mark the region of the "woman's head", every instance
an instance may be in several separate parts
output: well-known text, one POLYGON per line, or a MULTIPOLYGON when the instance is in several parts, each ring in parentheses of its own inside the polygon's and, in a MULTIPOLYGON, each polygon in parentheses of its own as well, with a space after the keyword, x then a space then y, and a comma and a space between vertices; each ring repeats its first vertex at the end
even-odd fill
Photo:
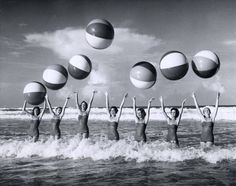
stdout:
POLYGON ((116 116, 116 115, 118 111, 117 107, 116 106, 112 106, 109 111, 110 115, 112 116, 116 116))
POLYGON ((86 111, 88 106, 87 102, 83 101, 82 101, 80 105, 80 109, 83 111, 86 111))
POLYGON ((208 118, 210 117, 211 113, 211 111, 209 107, 204 107, 203 110, 203 115, 208 118))
POLYGON ((146 113, 144 109, 142 108, 137 108, 136 111, 137 117, 140 119, 144 119, 146 115, 146 113))
POLYGON ((62 110, 62 107, 57 107, 55 110, 57 115, 61 114, 62 110))
POLYGON ((177 108, 173 107, 170 109, 171 118, 172 117, 173 118, 177 118, 179 115, 179 110, 177 108))
POLYGON ((34 106, 36 107, 33 107, 32 112, 33 115, 38 116, 40 113, 40 108, 38 106, 34 106))

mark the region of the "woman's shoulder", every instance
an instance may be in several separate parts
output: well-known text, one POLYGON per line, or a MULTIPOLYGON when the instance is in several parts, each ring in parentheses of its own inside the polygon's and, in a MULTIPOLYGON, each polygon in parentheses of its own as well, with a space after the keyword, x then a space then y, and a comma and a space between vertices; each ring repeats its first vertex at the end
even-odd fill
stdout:
POLYGON ((176 118, 175 120, 168 118, 167 123, 169 125, 178 125, 177 122, 176 118))
POLYGON ((118 118, 117 120, 117 117, 110 117, 107 119, 111 122, 117 122, 118 118))

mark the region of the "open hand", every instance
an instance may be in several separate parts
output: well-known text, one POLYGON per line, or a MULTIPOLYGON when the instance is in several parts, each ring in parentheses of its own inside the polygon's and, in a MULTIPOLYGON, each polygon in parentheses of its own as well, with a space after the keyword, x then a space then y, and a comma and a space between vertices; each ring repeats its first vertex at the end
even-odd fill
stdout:
POLYGON ((124 96, 124 98, 127 98, 128 97, 128 93, 125 93, 124 96))
POLYGON ((163 102, 163 98, 162 95, 159 99, 162 104, 163 102))
POLYGON ((155 98, 153 97, 151 98, 150 98, 148 102, 152 102, 155 98))
POLYGON ((186 101, 186 100, 185 98, 182 102, 182 106, 184 106, 184 105, 186 101))

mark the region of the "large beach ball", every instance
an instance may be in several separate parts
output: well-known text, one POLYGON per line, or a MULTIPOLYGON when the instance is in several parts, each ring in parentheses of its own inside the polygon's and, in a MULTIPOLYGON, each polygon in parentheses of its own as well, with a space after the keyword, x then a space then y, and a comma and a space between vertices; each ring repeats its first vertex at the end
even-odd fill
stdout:
POLYGON ((51 65, 46 68, 43 73, 43 77, 44 83, 46 87, 53 90, 57 90, 61 88, 66 84, 68 77, 68 73, 65 67, 61 65, 57 64, 53 64, 55 65, 51 65))
POLYGON ((83 79, 87 77, 90 74, 92 66, 90 59, 87 56, 83 55, 74 55, 70 60, 68 66, 68 71, 71 76, 76 79, 83 79))
POLYGON ((86 30, 86 38, 89 45, 96 49, 104 49, 110 46, 113 40, 114 36, 114 30, 112 25, 107 20, 101 19, 94 19, 87 25, 86 30))
POLYGON ((186 75, 187 72, 189 67, 188 62, 186 56, 182 53, 178 51, 170 51, 163 55, 160 61, 160 69, 163 76, 170 80, 178 80, 182 78, 186 75))
POLYGON ((24 96, 26 101, 30 104, 32 105, 36 105, 41 104, 44 100, 46 93, 46 89, 43 84, 42 84, 39 82, 33 81, 29 83, 24 87, 23 94, 24 96))
POLYGON ((204 78, 209 78, 215 75, 219 69, 220 65, 220 61, 218 56, 215 53, 208 50, 204 50, 199 52, 193 57, 192 64, 192 68, 193 70, 199 77, 204 78))
POLYGON ((142 89, 146 89, 150 88, 155 84, 156 80, 157 73, 155 68, 152 64, 148 62, 143 61, 135 64, 132 68, 130 72, 130 79, 133 85, 138 88, 142 89))

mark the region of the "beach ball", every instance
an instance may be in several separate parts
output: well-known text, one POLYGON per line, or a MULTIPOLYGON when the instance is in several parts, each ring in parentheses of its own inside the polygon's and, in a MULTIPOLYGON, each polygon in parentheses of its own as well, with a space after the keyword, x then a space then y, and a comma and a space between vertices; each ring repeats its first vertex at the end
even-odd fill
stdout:
POLYGON ((87 56, 83 55, 74 55, 70 60, 68 66, 68 71, 71 76, 76 79, 83 79, 87 77, 90 74, 92 66, 90 59, 87 56))
POLYGON ((160 69, 163 76, 170 80, 178 80, 182 78, 186 75, 187 72, 189 67, 188 62, 186 56, 182 53, 178 51, 172 51, 165 53, 162 57, 160 61, 160 69))
POLYGON ((96 49, 104 49, 110 46, 113 40, 114 36, 114 30, 112 25, 107 20, 101 19, 94 19, 87 25, 86 30, 86 39, 89 45, 96 49))
POLYGON ((57 90, 61 88, 66 84, 68 77, 68 73, 65 67, 61 65, 57 64, 53 64, 55 65, 51 65, 46 68, 43 73, 43 77, 44 83, 46 87, 53 90, 57 90))
POLYGON ((130 72, 130 80, 135 87, 142 89, 146 89, 150 88, 155 84, 156 80, 157 73, 155 68, 152 64, 148 62, 143 61, 135 64, 132 68, 130 72))
POLYGON ((33 81, 29 83, 24 87, 23 94, 25 99, 29 104, 34 105, 38 105, 45 101, 44 100, 46 93, 46 89, 42 83, 35 81, 33 81))
POLYGON ((208 50, 204 50, 199 52, 193 57, 192 64, 192 68, 196 75, 197 74, 199 77, 204 78, 209 78, 215 75, 219 69, 220 65, 220 61, 218 56, 213 52, 208 50))

